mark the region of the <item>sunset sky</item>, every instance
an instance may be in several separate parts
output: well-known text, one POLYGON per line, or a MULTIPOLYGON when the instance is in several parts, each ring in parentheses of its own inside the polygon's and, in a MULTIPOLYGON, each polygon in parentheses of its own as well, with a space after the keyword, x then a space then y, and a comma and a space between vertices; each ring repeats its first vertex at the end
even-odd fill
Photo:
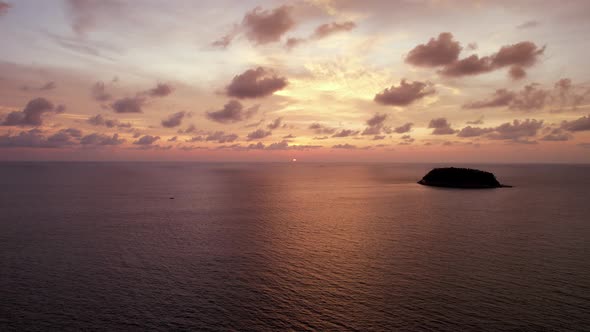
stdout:
POLYGON ((106 0, 0 0, 0 160, 175 160, 200 161, 303 161, 478 162, 590 162, 590 67, 588 63, 590 20, 590 1, 363 0, 237 1, 146 0, 142 1, 106 0))

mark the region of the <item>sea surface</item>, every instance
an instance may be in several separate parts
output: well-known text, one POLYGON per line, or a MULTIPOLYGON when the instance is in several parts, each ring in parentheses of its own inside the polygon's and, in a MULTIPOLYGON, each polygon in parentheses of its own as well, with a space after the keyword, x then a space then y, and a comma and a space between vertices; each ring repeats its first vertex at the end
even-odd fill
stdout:
POLYGON ((468 190, 430 188, 415 183, 436 164, 336 164, 278 163, 274 164, 142 163, 0 163, 0 330, 98 330, 115 331, 126 330, 393 331, 590 331, 590 165, 461 165, 493 171, 501 182, 515 188, 468 190))

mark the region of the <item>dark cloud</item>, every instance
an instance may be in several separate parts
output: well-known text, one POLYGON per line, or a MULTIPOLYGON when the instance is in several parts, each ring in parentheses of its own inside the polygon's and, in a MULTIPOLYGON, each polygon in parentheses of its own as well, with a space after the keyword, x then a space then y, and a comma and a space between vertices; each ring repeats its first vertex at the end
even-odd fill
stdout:
POLYGON ((58 148, 77 144, 71 139, 75 137, 70 134, 69 130, 62 130, 47 137, 40 129, 32 129, 28 131, 21 131, 18 135, 10 136, 9 134, 0 136, 0 147, 5 148, 19 147, 40 148, 58 148))
POLYGON ((377 113, 372 117, 368 120, 367 119, 366 123, 368 126, 362 133, 362 135, 379 135, 382 131, 384 128, 384 123, 387 118, 387 114, 381 114, 377 113))
POLYGON ((586 116, 583 116, 578 119, 570 121, 566 121, 562 122, 561 127, 563 129, 571 132, 584 131, 589 131, 590 129, 590 115, 586 116))
POLYGON ((230 143, 235 141, 238 137, 238 135, 234 134, 227 134, 223 131, 216 131, 206 136, 205 140, 208 141, 215 141, 219 143, 230 143))
POLYGON ((463 108, 470 109, 475 109, 493 107, 499 107, 506 106, 510 105, 515 98, 516 94, 505 89, 499 89, 494 92, 491 98, 479 101, 471 102, 463 105, 463 108))
POLYGON ((109 101, 112 97, 111 94, 110 94, 106 92, 106 88, 104 83, 99 81, 94 84, 91 89, 91 95, 96 101, 103 102, 109 101))
POLYGON ((145 135, 133 142, 133 144, 138 145, 151 145, 155 142, 159 140, 160 138, 159 136, 145 135))
POLYGON ((273 130, 279 128, 282 124, 282 117, 278 117, 280 118, 277 118, 271 123, 267 125, 267 128, 271 130, 273 130))
POLYGON ((533 83, 526 86, 520 92, 512 92, 505 89, 496 90, 492 97, 484 100, 471 102, 463 105, 463 108, 471 109, 475 109, 493 107, 504 107, 506 106, 514 110, 529 111, 543 108, 550 95, 550 91, 539 88, 538 84, 533 83))
POLYGON ((531 21, 527 21, 521 24, 516 27, 518 29, 527 29, 536 27, 540 24, 539 22, 534 20, 529 20, 531 21))
POLYGON ((2 1, 0 1, 0 16, 4 15, 5 14, 9 11, 12 6, 12 5, 6 2, 2 1))
POLYGON ((334 128, 328 127, 322 124, 318 123, 312 123, 308 128, 312 130, 317 134, 332 134, 336 132, 336 129, 334 128))
POLYGON ((467 124, 476 125, 480 125, 484 123, 484 119, 483 116, 482 116, 477 119, 472 121, 468 121, 466 122, 467 124))
POLYGON ((55 82, 51 81, 52 82, 47 82, 47 83, 41 86, 37 87, 30 87, 26 85, 21 88, 22 90, 27 91, 33 91, 31 90, 38 91, 47 91, 55 89, 57 86, 57 84, 55 82))
POLYGON ((68 135, 75 138, 80 138, 82 135, 82 131, 78 129, 74 128, 66 128, 68 129, 63 129, 59 131, 65 133, 68 135))
POLYGON ((410 51, 405 60, 408 63, 416 66, 433 67, 450 64, 457 61, 462 48, 459 42, 453 40, 453 34, 446 32, 439 34, 438 39, 431 38, 428 43, 419 45, 410 51))
POLYGON ((457 135, 457 136, 462 137, 477 137, 491 132, 495 130, 492 128, 484 128, 468 126, 462 129, 461 129, 457 135))
POLYGON ((313 140, 325 140, 331 138, 328 136, 325 136, 321 137, 313 137, 313 140))
POLYGON ((47 113, 60 113, 66 110, 64 106, 55 107, 51 102, 44 98, 41 97, 30 100, 22 111, 15 111, 8 114, 0 125, 7 126, 39 126, 43 124, 43 115, 47 113))
POLYGON ((173 92, 173 88, 170 85, 162 83, 158 83, 157 86, 151 89, 146 92, 149 96, 154 97, 164 97, 169 95, 173 92))
POLYGON ((347 21, 343 22, 335 22, 319 25, 315 30, 311 38, 321 39, 333 34, 340 32, 351 31, 356 27, 356 23, 352 21, 347 21))
POLYGON ((546 141, 567 141, 573 138, 573 136, 569 133, 560 128, 553 128, 555 129, 551 129, 549 133, 542 137, 541 140, 546 141))
POLYGON ((173 137, 168 139, 167 141, 170 142, 176 142, 178 139, 178 137, 176 136, 173 137))
POLYGON ((543 89, 539 88, 538 84, 533 83, 526 86, 518 93, 512 101, 509 107, 516 110, 529 111, 543 108, 547 100, 550 95, 550 91, 543 89))
POLYGON ((509 71, 509 76, 514 80, 518 80, 522 79, 526 77, 526 72, 522 67, 518 66, 512 66, 509 71))
POLYGON ((392 86, 375 95, 374 101, 380 104, 396 106, 406 106, 426 96, 434 94, 435 90, 430 82, 421 82, 417 81, 409 83, 404 79, 402 79, 399 86, 392 86))
POLYGON ((283 136, 284 139, 293 139, 297 137, 291 134, 290 134, 286 136, 283 136))
POLYGON ((165 119, 161 121, 162 126, 167 128, 171 128, 175 127, 180 126, 186 114, 186 112, 183 111, 172 114, 165 119))
POLYGON ((401 126, 394 128, 394 132, 399 134, 404 133, 411 131, 413 124, 414 123, 408 122, 401 126))
POLYGON ((455 130, 451 128, 451 124, 448 122, 446 118, 437 118, 431 120, 428 127, 429 128, 433 129, 432 134, 435 135, 448 135, 456 133, 456 130, 455 130))
POLYGON ((473 55, 446 65, 439 73, 444 76, 451 77, 457 77, 481 74, 510 66, 514 69, 510 73, 513 78, 518 77, 523 78, 526 74, 523 67, 529 67, 535 64, 539 58, 545 51, 545 47, 540 48, 535 44, 528 41, 515 44, 504 46, 496 53, 490 56, 479 57, 478 55, 473 55))
POLYGON ((278 76, 274 71, 259 67, 255 69, 250 69, 241 74, 234 77, 231 82, 226 88, 226 95, 237 98, 258 98, 271 95, 277 91, 281 90, 287 86, 288 82, 286 78, 278 76))
POLYGON ((512 123, 505 123, 497 127, 493 128, 495 130, 486 136, 491 139, 510 140, 517 140, 528 137, 534 137, 541 128, 543 124, 543 121, 526 119, 525 121, 514 120, 512 123))
POLYGON ((343 22, 335 22, 323 24, 317 27, 314 31, 312 35, 307 38, 288 38, 285 45, 288 49, 290 49, 304 43, 315 40, 319 40, 330 36, 337 33, 343 32, 350 31, 356 28, 356 23, 352 21, 345 21, 343 22))
MULTIPOLYGON (((453 40, 453 34, 446 32, 440 34, 437 39, 431 38, 428 43, 419 45, 410 51, 406 58, 406 62, 415 66, 430 67, 443 67, 439 72, 442 76, 453 77, 457 77, 482 74, 507 67, 511 67, 509 74, 514 79, 521 79, 526 76, 525 67, 529 67, 534 65, 544 53, 546 47, 539 47, 534 43, 529 41, 525 41, 514 44, 501 47, 499 51, 489 56, 480 56, 474 54, 459 60, 459 57, 462 48, 459 42, 453 40)), ((473 50, 471 43, 468 49, 473 50)))
POLYGON ((120 138, 116 133, 111 136, 104 134, 98 133, 94 133, 85 136, 81 138, 80 143, 83 145, 94 145, 98 146, 115 145, 119 145, 125 142, 125 140, 120 138))
POLYGON ((285 44, 285 46, 289 49, 293 48, 297 46, 306 42, 307 42, 307 39, 303 38, 288 38, 285 44))
POLYGON ((499 68, 514 65, 528 67, 533 65, 537 62, 539 57, 544 53, 546 47, 539 48, 536 44, 526 41, 511 45, 503 46, 497 53, 492 56, 492 64, 495 68, 499 68))
POLYGON ((258 129, 248 134, 247 137, 248 140, 252 140, 264 138, 272 135, 272 133, 271 131, 267 131, 262 129, 258 129))
POLYGON ((331 136, 334 137, 341 138, 344 137, 348 137, 358 135, 360 131, 347 129, 344 129, 340 131, 331 136))
POLYGON ((207 112, 207 118, 213 121, 221 123, 233 123, 249 119, 257 112, 259 106, 255 106, 245 109, 239 101, 235 100, 231 100, 220 110, 211 112, 207 112))
POLYGON ((401 137, 402 141, 399 143, 397 144, 402 145, 409 145, 416 141, 416 140, 409 135, 404 135, 402 136, 401 137))
POLYGON ((122 98, 118 100, 111 104, 111 108, 117 113, 143 113, 142 108, 145 103, 145 99, 139 95, 134 97, 128 97, 122 98))
POLYGON ((183 129, 178 130, 178 133, 181 134, 189 134, 198 132, 202 132, 196 128, 193 124, 190 124, 186 129, 182 130, 183 129))
POLYGON ((109 16, 110 17, 118 14, 121 10, 121 2, 117 0, 66 0, 66 2, 68 13, 71 17, 72 21, 71 25, 73 30, 77 33, 83 35, 89 30, 97 26, 99 17, 104 16, 109 16))
POLYGON ((493 70, 493 67, 491 66, 492 60, 491 58, 486 56, 481 58, 479 56, 474 54, 466 58, 459 60, 447 65, 441 70, 439 72, 441 75, 451 77, 456 77, 472 75, 476 75, 489 72, 493 70))
POLYGON ((345 144, 338 144, 331 147, 334 149, 354 149, 358 148, 354 145, 352 145, 347 143, 345 144))
POLYGON ((295 26, 295 21, 292 17, 292 7, 288 6, 282 6, 271 10, 263 10, 262 8, 258 7, 247 13, 244 17, 241 26, 247 38, 257 44, 265 44, 279 41, 283 35, 295 26))
POLYGON ((127 122, 128 123, 122 123, 119 121, 115 119, 108 119, 99 114, 94 116, 87 119, 87 122, 92 125, 97 126, 104 126, 108 128, 114 128, 112 127, 123 128, 130 128, 132 127, 131 123, 127 122))

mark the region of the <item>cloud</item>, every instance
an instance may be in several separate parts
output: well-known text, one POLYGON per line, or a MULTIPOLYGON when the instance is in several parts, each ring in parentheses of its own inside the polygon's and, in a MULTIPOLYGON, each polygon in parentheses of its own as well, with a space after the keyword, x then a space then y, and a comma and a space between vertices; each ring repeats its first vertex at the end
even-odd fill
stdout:
POLYGON ((111 136, 104 134, 98 133, 94 133, 85 136, 81 138, 80 143, 83 145, 108 146, 106 145, 119 145, 125 142, 125 139, 120 139, 116 133, 111 136))
POLYGON ((184 130, 180 129, 178 131, 179 134, 189 134, 197 132, 202 132, 202 131, 197 129, 193 124, 191 124, 185 129, 184 130))
POLYGON ((206 115, 210 120, 221 123, 233 123, 245 120, 251 118, 258 110, 258 105, 245 109, 239 101, 235 100, 231 100, 226 104, 224 105, 223 109, 217 111, 209 112, 208 111, 206 115))
POLYGON ((108 119, 99 114, 94 116, 87 119, 87 122, 92 125, 97 126, 104 126, 108 128, 114 128, 112 127, 123 128, 130 128, 132 127, 131 123, 127 122, 128 123, 122 123, 115 119, 108 119))
POLYGON ((182 121, 186 114, 186 112, 182 111, 172 114, 165 119, 161 121, 162 126, 167 128, 171 128, 176 127, 181 125, 182 121))
POLYGON ((470 75, 476 75, 489 72, 493 70, 491 63, 491 58, 486 56, 486 57, 479 58, 479 56, 474 54, 466 58, 459 60, 447 65, 441 70, 439 72, 441 75, 451 77, 458 77, 470 75))
POLYGON ((81 134, 79 130, 71 128, 67 129, 63 129, 47 137, 40 129, 32 129, 28 131, 22 131, 17 135, 10 136, 9 134, 0 136, 0 147, 3 148, 24 147, 35 148, 57 148, 74 145, 77 143, 72 139, 78 138, 81 134))
POLYGON ((509 76, 514 80, 519 80, 525 78, 527 74, 526 73, 526 72, 522 67, 518 66, 512 66, 509 71, 509 76))
POLYGON ((545 47, 540 48, 532 42, 528 41, 524 41, 515 44, 504 46, 495 54, 492 57, 492 65, 496 68, 500 68, 513 65, 529 67, 535 64, 540 56, 544 53, 545 47))
POLYGON ((479 101, 471 102, 463 105, 463 108, 468 109, 476 109, 492 107, 499 107, 506 106, 510 105, 515 98, 516 94, 505 89, 499 89, 494 92, 491 98, 479 101))
POLYGON ((354 149, 358 148, 354 145, 352 145, 347 143, 345 144, 338 144, 331 147, 334 149, 354 149))
POLYGON ((408 122, 401 126, 394 128, 394 132, 399 134, 404 133, 411 131, 413 124, 414 123, 408 122))
POLYGON ((173 89, 169 84, 159 83, 158 82, 157 86, 145 92, 151 97, 164 97, 170 95, 173 91, 173 89))
POLYGON ((448 135, 453 134, 457 131, 451 128, 451 124, 449 123, 448 122, 446 118, 437 118, 431 120, 428 127, 434 129, 432 132, 433 135, 448 135))
POLYGON ((230 32, 212 43, 213 46, 225 48, 229 46, 236 37, 241 34, 245 35, 247 39, 257 45, 261 45, 280 41, 281 37, 295 26, 296 22, 292 16, 292 7, 285 5, 269 10, 267 10, 257 7, 246 13, 241 23, 235 25, 230 32))
POLYGON ((270 10, 264 10, 259 7, 257 7, 245 15, 242 22, 242 27, 247 38, 257 44, 265 44, 279 41, 283 35, 295 26, 295 20, 291 17, 292 7, 286 5, 270 10))
POLYGON ((543 108, 550 95, 550 91, 539 88, 538 84, 533 83, 524 87, 523 90, 516 92, 512 92, 505 89, 499 89, 495 91, 491 98, 485 99, 484 100, 471 102, 463 105, 463 108, 470 109, 475 109, 497 107, 507 107, 514 110, 529 111, 543 108))
POLYGON ((112 97, 109 93, 106 92, 106 88, 104 83, 99 81, 94 84, 91 89, 91 95, 96 101, 103 102, 109 101, 112 97))
POLYGON ((514 120, 512 123, 505 123, 499 126, 494 128, 494 131, 487 135, 488 138, 493 139, 497 139, 504 140, 509 139, 516 140, 520 139, 524 137, 531 137, 536 136, 537 132, 543 126, 543 121, 526 119, 525 121, 514 120))
POLYGON ((117 113, 143 113, 142 108, 145 103, 145 99, 139 95, 134 97, 128 97, 122 98, 118 100, 111 104, 111 108, 117 113))
POLYGON ((449 77, 458 77, 472 75, 476 75, 489 72, 510 66, 512 66, 510 74, 514 79, 515 77, 522 78, 527 74, 522 67, 529 67, 535 64, 539 58, 545 51, 545 47, 540 48, 535 44, 528 41, 518 43, 504 46, 496 53, 490 56, 479 57, 478 55, 473 55, 446 65, 439 72, 441 75, 449 77))
POLYGON ((121 4, 118 0, 67 0, 66 2, 69 15, 71 16, 72 22, 71 26, 74 31, 79 34, 84 34, 89 30, 97 26, 99 17, 104 16, 112 16, 120 12, 121 4))
MULTIPOLYGON (((442 76, 451 77, 458 77, 481 74, 507 67, 511 67, 509 74, 514 79, 521 79, 525 77, 526 73, 523 67, 529 67, 535 64, 545 51, 545 47, 539 47, 534 43, 529 41, 525 41, 501 47, 497 52, 489 56, 480 56, 474 54, 462 59, 458 59, 462 48, 459 42, 453 40, 453 34, 446 32, 440 33, 437 39, 431 38, 428 43, 419 45, 410 51, 404 61, 415 66, 428 67, 443 67, 438 71, 442 76)), ((470 43, 468 49, 473 50, 470 43)))
POLYGON ((495 130, 492 128, 484 128, 468 126, 462 129, 461 129, 457 135, 457 136, 462 137, 477 137, 491 132, 495 130))
POLYGON ((387 114, 381 114, 377 113, 372 117, 365 122, 368 126, 362 133, 362 135, 379 135, 384 128, 384 122, 387 118, 387 114))
POLYGON ((430 82, 421 82, 417 81, 409 83, 404 79, 402 79, 399 86, 392 86, 375 95, 374 100, 376 102, 383 105, 400 106, 406 106, 426 96, 434 94, 435 90, 430 82))
POLYGON ((43 115, 47 113, 61 113, 66 108, 62 105, 55 107, 49 100, 41 97, 30 100, 22 111, 15 111, 8 114, 0 125, 7 126, 39 126, 43 124, 43 115))
POLYGON ((315 30, 311 38, 321 39, 329 36, 336 33, 340 32, 351 31, 356 27, 356 23, 352 21, 347 21, 343 22, 335 22, 319 25, 315 30))
POLYGON ((572 121, 566 121, 562 122, 561 127, 563 129, 572 132, 582 131, 586 131, 590 130, 590 115, 586 116, 584 116, 572 121))
POLYGON ((539 22, 534 20, 529 20, 531 21, 527 21, 521 24, 516 27, 518 29, 527 29, 536 27, 540 24, 539 22))
POLYGON ((307 128, 312 130, 317 134, 332 134, 336 132, 336 129, 334 128, 328 127, 322 124, 318 123, 313 123, 307 128))
POLYGON ((278 76, 274 71, 259 67, 255 69, 250 69, 241 74, 234 77, 231 82, 226 88, 226 92, 228 96, 242 99, 243 98, 256 98, 265 97, 271 95, 277 91, 281 90, 287 86, 288 82, 286 78, 278 76))
POLYGON ((152 144, 160 139, 160 136, 145 135, 133 142, 133 144, 138 145, 152 145, 152 144))
POLYGON ((541 138, 541 140, 546 141, 567 141, 573 138, 573 136, 569 133, 560 128, 554 128, 546 135, 541 138))
POLYGON ((267 128, 271 130, 273 130, 279 128, 282 124, 282 117, 278 117, 280 118, 277 118, 271 123, 267 125, 267 128))
POLYGON ((527 111, 538 109, 542 109, 545 105, 545 103, 551 93, 548 90, 540 89, 537 84, 532 84, 526 85, 523 90, 516 94, 514 99, 510 104, 509 108, 518 110, 527 111))
POLYGON ((401 135, 402 142, 398 143, 400 145, 409 145, 416 141, 416 140, 409 135, 403 135, 402 137, 401 135))
POLYGON ((6 2, 2 1, 0 1, 0 16, 4 15, 9 11, 12 6, 12 5, 6 2))
POLYGON ((35 88, 30 87, 26 85, 21 88, 24 91, 29 91, 33 90, 40 91, 47 91, 55 89, 57 86, 57 84, 55 82, 51 81, 43 85, 35 88))
POLYGON ((262 129, 258 129, 254 131, 249 133, 247 136, 247 137, 248 140, 252 140, 264 138, 272 135, 272 132, 270 131, 266 131, 262 129))
POLYGON ((166 141, 171 142, 175 142, 179 139, 177 138, 179 137, 175 136, 170 138, 166 141))
POLYGON ((482 116, 477 119, 472 121, 469 121, 465 122, 468 124, 475 125, 480 125, 484 123, 484 117, 482 116))
POLYGON ((453 40, 453 35, 447 31, 439 34, 438 39, 431 38, 428 43, 419 45, 410 51, 405 60, 408 63, 416 66, 433 67, 451 64, 457 60, 462 49, 459 42, 453 40))
POLYGON ((334 137, 340 138, 353 136, 358 135, 360 131, 352 130, 348 129, 344 129, 339 132, 338 132, 331 136, 334 137))
POLYGON ((205 140, 208 141, 215 141, 219 143, 230 143, 238 139, 238 135, 234 134, 227 134, 223 131, 216 131, 206 136, 205 140))
POLYGON ((290 134, 286 136, 283 136, 284 139, 293 139, 297 137, 291 134, 290 134))

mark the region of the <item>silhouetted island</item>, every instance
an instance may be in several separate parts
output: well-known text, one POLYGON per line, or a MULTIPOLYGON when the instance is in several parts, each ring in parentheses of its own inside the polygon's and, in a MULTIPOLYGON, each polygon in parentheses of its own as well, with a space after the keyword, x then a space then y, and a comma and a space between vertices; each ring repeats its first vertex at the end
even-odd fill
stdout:
POLYGON ((451 168, 436 168, 432 170, 421 179, 418 183, 422 185, 441 187, 457 188, 472 189, 489 188, 512 187, 510 186, 500 184, 493 173, 488 172, 475 169, 449 167, 451 168))

